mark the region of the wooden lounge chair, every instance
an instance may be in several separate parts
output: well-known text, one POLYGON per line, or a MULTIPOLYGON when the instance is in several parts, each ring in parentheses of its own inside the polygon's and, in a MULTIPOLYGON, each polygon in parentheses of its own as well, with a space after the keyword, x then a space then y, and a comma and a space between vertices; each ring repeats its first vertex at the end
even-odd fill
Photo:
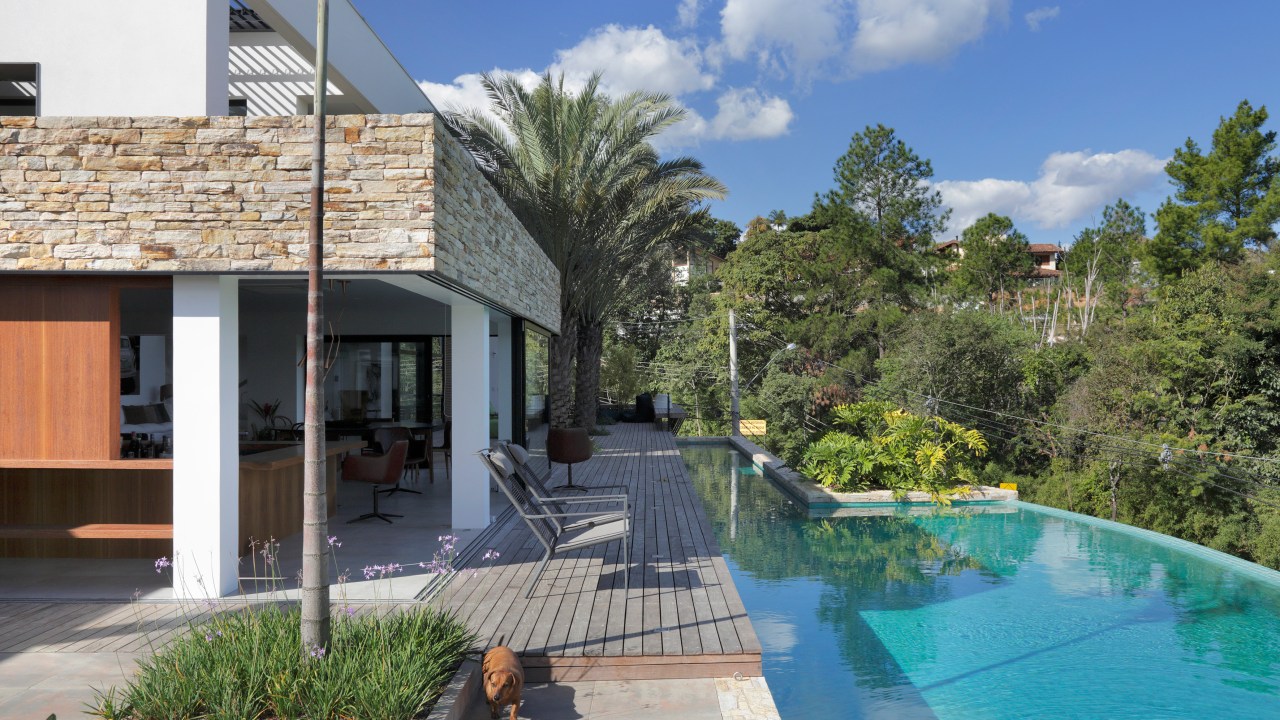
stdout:
POLYGON ((626 496, 600 496, 568 498, 540 498, 530 493, 523 482, 517 482, 515 463, 502 452, 485 449, 477 453, 497 484, 529 527, 545 551, 525 590, 525 598, 529 597, 549 562, 555 556, 619 540, 622 542, 624 590, 629 590, 630 508, 626 496), (605 512, 557 511, 557 508, 567 508, 601 503, 620 504, 621 512, 605 512))

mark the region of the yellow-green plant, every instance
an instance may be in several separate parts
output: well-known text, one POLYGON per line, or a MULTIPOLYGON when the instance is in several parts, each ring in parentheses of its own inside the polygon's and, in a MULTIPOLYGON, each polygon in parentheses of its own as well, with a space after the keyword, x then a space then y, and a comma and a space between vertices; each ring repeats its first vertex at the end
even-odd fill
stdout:
POLYGON ((986 454, 989 444, 980 432, 937 416, 916 415, 889 402, 868 401, 838 406, 833 412, 835 429, 807 448, 801 469, 823 485, 841 491, 881 488, 892 490, 897 497, 914 490, 929 492, 937 502, 948 505, 951 496, 976 483, 976 460, 986 454))

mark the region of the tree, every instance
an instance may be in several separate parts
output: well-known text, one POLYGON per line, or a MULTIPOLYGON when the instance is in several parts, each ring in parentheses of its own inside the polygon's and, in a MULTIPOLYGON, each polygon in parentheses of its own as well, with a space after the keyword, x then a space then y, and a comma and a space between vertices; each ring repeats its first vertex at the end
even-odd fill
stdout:
POLYGON ((879 124, 853 136, 848 151, 836 162, 835 171, 837 187, 827 195, 827 203, 845 205, 868 219, 880 241, 892 241, 905 251, 931 249, 934 235, 945 228, 949 212, 943 208, 940 193, 927 184, 933 173, 930 161, 917 156, 914 151, 896 136, 893 129, 879 124))
POLYGON ((961 237, 961 248, 963 256, 952 280, 962 293, 980 296, 987 300, 997 300, 1002 308, 1006 291, 1016 287, 1027 278, 1035 267, 1026 236, 1015 228, 1010 218, 989 213, 964 230, 961 237))
POLYGON ((743 233, 742 229, 733 222, 704 215, 693 230, 690 246, 702 249, 721 258, 727 258, 735 249, 743 233))
POLYGON ((1246 99, 1239 104, 1233 117, 1221 119, 1213 135, 1211 149, 1206 155, 1192 138, 1188 138, 1165 167, 1176 194, 1164 202, 1155 214, 1158 231, 1149 246, 1146 261, 1149 270, 1163 280, 1172 279, 1209 261, 1240 262, 1246 249, 1268 249, 1276 237, 1275 225, 1280 219, 1280 159, 1271 154, 1276 146, 1276 132, 1261 130, 1268 117, 1265 106, 1254 110, 1246 99))
POLYGON ((1104 296, 1122 312, 1134 280, 1133 262, 1135 255, 1141 248, 1145 233, 1145 215, 1141 210, 1119 198, 1115 204, 1107 206, 1103 212, 1103 223, 1098 227, 1086 228, 1079 233, 1065 256, 1063 265, 1068 279, 1076 289, 1076 294, 1083 297, 1083 304, 1079 307, 1081 336, 1085 335, 1095 316, 1099 300, 1104 296))
POLYGON ((650 177, 671 164, 659 164, 649 140, 687 114, 665 94, 636 92, 612 100, 599 90, 599 75, 592 76, 577 95, 565 89, 563 76, 556 80, 548 73, 533 90, 526 90, 513 74, 481 77, 498 124, 474 108, 448 116, 448 121, 495 187, 561 273, 561 331, 550 340, 550 420, 553 427, 566 427, 573 423, 572 378, 584 289, 600 281, 601 268, 618 263, 617 256, 603 249, 601 239, 619 237, 616 224, 623 217, 621 197, 638 197, 642 177, 650 177))

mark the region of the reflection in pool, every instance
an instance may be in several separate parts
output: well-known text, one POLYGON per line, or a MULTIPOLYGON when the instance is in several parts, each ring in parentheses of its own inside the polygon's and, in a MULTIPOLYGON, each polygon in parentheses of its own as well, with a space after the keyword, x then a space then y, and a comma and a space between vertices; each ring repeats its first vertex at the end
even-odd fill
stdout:
POLYGON ((784 718, 1141 718, 1164 717, 1209 718, 1280 717, 1280 573, 1242 571, 1212 556, 1028 504, 978 506, 909 514, 888 509, 885 515, 811 520, 760 474, 741 472, 751 461, 726 447, 688 445, 681 450, 762 644, 766 676, 784 718))

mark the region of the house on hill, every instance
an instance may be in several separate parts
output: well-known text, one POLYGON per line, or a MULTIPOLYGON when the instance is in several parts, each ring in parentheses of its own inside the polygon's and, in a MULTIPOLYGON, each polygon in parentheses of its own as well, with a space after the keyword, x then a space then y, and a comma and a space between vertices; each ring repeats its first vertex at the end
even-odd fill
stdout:
MULTIPOLYGON (((1061 273, 1060 267, 1064 251, 1062 247, 1055 244, 1039 243, 1030 243, 1027 248, 1027 252, 1033 257, 1034 268, 1030 277, 1036 279, 1059 277, 1061 273)), ((950 259, 948 269, 953 270, 958 262, 964 257, 964 250, 960 239, 953 239, 937 244, 934 249, 938 254, 950 259)))

